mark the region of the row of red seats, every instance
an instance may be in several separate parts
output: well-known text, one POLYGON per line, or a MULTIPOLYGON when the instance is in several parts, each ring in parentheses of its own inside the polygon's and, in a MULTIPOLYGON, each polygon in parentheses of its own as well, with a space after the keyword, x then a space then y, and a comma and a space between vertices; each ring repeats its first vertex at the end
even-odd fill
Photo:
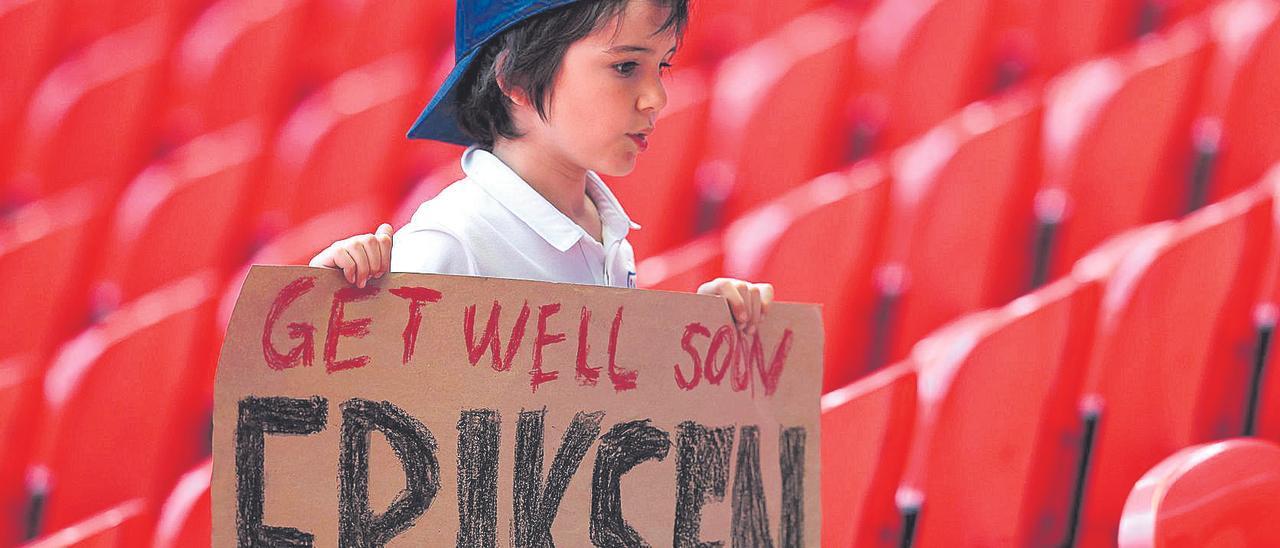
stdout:
MULTIPOLYGON (((1107 236, 1139 224, 1170 218, 1239 190, 1279 157, 1280 85, 1280 21, 1280 6, 1269 0, 1242 0, 1223 3, 1203 19, 1194 19, 1120 53, 1086 63, 1049 82, 1042 99, 1026 89, 969 106, 889 155, 818 177, 787 192, 776 184, 758 184, 782 195, 766 201, 723 231, 642 263, 641 285, 683 291, 720 274, 773 281, 781 298, 824 303, 828 328, 827 389, 835 388, 887 362, 901 358, 924 334, 965 312, 1001 304, 1056 276, 1107 236), (1202 25, 1245 17, 1253 23, 1248 30, 1218 28, 1210 35, 1202 25), (1197 148, 1207 127, 1214 127, 1212 150, 1197 148), (819 268, 794 268, 798 264, 814 264, 814 257, 826 257, 819 268)), ((626 203, 647 205, 639 192, 626 203)))
POLYGON ((970 546, 1035 545, 1115 546, 1125 498, 1144 472, 1179 449, 1207 441, 1254 433, 1280 442, 1280 375, 1266 345, 1270 326, 1253 312, 1259 305, 1274 306, 1280 259, 1280 229, 1273 204, 1280 181, 1279 167, 1264 182, 1182 219, 1146 225, 1111 239, 1080 260, 1066 276, 1003 307, 968 314, 919 341, 905 360, 823 397, 823 460, 843 465, 824 468, 824 514, 848 518, 824 520, 824 541, 836 545, 970 546))

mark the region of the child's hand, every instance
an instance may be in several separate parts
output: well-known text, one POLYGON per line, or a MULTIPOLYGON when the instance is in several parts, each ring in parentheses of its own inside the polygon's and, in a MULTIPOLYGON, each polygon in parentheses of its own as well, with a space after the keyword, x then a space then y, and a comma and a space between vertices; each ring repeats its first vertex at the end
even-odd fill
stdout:
POLYGON ((728 278, 718 278, 703 284, 696 292, 700 294, 721 296, 727 300, 734 320, 741 331, 748 335, 754 335, 773 299, 774 287, 767 283, 754 283, 728 278))
POLYGON ((341 269, 348 282, 363 288, 370 278, 379 278, 389 271, 391 263, 392 237, 392 225, 384 223, 380 225, 374 234, 364 234, 337 241, 310 260, 309 266, 341 269))

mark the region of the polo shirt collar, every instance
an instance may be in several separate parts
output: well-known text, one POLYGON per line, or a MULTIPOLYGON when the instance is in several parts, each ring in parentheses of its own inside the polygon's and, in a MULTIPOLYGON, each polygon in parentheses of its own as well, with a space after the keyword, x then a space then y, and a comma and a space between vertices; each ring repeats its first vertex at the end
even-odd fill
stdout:
MULTIPOLYGON (((470 146, 461 158, 462 169, 467 176, 547 242, 561 252, 569 251, 581 238, 591 238, 586 231, 557 209, 504 163, 490 152, 475 146, 470 146)), ((606 246, 626 238, 628 231, 639 226, 631 222, 614 195, 594 172, 588 171, 587 194, 595 204, 601 216, 603 237, 606 246)))

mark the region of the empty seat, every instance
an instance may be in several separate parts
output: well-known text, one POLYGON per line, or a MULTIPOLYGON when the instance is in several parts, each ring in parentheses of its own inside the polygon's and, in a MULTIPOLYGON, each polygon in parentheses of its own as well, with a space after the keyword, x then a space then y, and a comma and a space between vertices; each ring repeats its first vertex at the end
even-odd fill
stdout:
POLYGON ((161 504, 153 544, 154 548, 180 548, 207 545, 211 536, 211 483, 212 461, 210 458, 182 476, 167 499, 161 504))
MULTIPOLYGON (((31 92, 54 60, 52 45, 57 38, 59 10, 61 3, 57 0, 24 0, 3 3, 0 7, 0 73, 6 76, 0 79, 0 135, 14 136, 31 92)), ((5 179, 12 153, 12 147, 7 146, 0 150, 0 183, 5 179)))
POLYGON ((1077 433, 1076 411, 1101 285, 1064 279, 997 309, 969 314, 920 341, 910 356, 919 374, 919 405, 910 456, 899 496, 916 515, 915 546, 1045 546, 1061 540, 1075 459, 1075 447, 1069 442, 1077 433))
POLYGON ((1194 90, 1210 49, 1194 24, 1178 25, 1161 38, 1150 38, 1121 55, 1100 59, 1079 67, 1052 82, 1047 91, 1042 143, 1045 194, 1059 196, 1053 206, 1038 210, 1041 235, 1049 243, 1038 250, 1036 283, 1057 277, 1089 249, 1111 235, 1137 225, 1173 217, 1185 209, 1184 174, 1189 147, 1188 131, 1194 90))
POLYGON ((167 91, 166 138, 176 146, 197 135, 222 128, 252 116, 262 120, 266 127, 273 127, 297 95, 298 56, 303 45, 307 8, 303 0, 221 0, 210 5, 196 20, 176 46, 167 91))
POLYGON ((74 186, 84 184, 99 191, 99 199, 107 203, 151 154, 149 144, 153 127, 151 112, 162 72, 162 59, 165 49, 164 28, 160 21, 153 19, 104 37, 52 70, 32 94, 18 142, 9 192, 17 193, 17 200, 28 200, 74 186))
POLYGON ((866 358, 872 321, 872 269, 879 250, 877 244, 883 237, 885 212, 890 190, 885 171, 878 163, 866 162, 846 171, 823 175, 744 216, 725 230, 725 275, 750 281, 772 283, 775 287, 775 298, 780 300, 819 303, 823 305, 825 344, 824 390, 833 390, 868 372, 866 358), (822 260, 821 268, 813 268, 818 257, 822 260))
POLYGON ((400 180, 394 172, 404 149, 403 125, 418 104, 417 91, 421 74, 420 57, 407 51, 345 73, 299 105, 280 130, 263 189, 260 212, 265 230, 269 234, 289 225, 331 210, 353 200, 374 199, 389 209, 400 192, 400 180))
POLYGON ((1118 544, 1121 548, 1198 548, 1210 546, 1280 546, 1280 531, 1273 521, 1280 510, 1280 447, 1273 442, 1247 438, 1238 438, 1184 448, 1166 458, 1143 475, 1128 496, 1120 524, 1118 544))
POLYGON ((853 14, 833 6, 800 17, 723 62, 713 84, 704 166, 699 168, 698 184, 704 207, 717 211, 709 225, 733 219, 765 201, 843 164, 846 157, 840 137, 844 94, 851 81, 856 32, 853 14))
POLYGON ((37 428, 38 369, 30 359, 12 358, 0 361, 0 445, 3 449, 4 459, 0 461, 0 545, 13 546, 21 540, 23 534, 22 519, 24 508, 23 475, 30 451, 31 439, 37 428))
POLYGON ((92 230, 94 203, 91 189, 74 188, 27 205, 0 222, 0 264, 6 265, 0 272, 0 317, 0 358, 31 354, 37 362, 56 344, 82 327, 86 321, 84 293, 88 282, 77 267, 87 265, 88 250, 97 240, 92 230))
POLYGON ((1253 184, 1273 163, 1280 160, 1280 136, 1274 129, 1280 126, 1280 6, 1269 0, 1235 0, 1224 2, 1212 11, 1210 24, 1217 47, 1206 74, 1196 146, 1204 166, 1201 180, 1194 180, 1192 204, 1196 206, 1217 201, 1253 184))
POLYGON ((426 54, 433 54, 447 48, 453 35, 454 11, 450 2, 423 2, 419 0, 321 0, 315 2, 307 26, 309 33, 304 79, 316 82, 325 82, 350 69, 356 68, 398 51, 413 50, 426 54))
POLYGON ((1028 94, 1016 93, 999 100, 975 103, 894 154, 891 163, 893 181, 878 291, 881 304, 889 313, 873 335, 877 344, 887 347, 877 352, 871 367, 903 358, 914 344, 932 330, 966 312, 1005 303, 1028 290, 1029 238, 1033 226, 1032 203, 1038 171, 1036 151, 1040 111, 1036 100, 1028 94))
POLYGON ((822 459, 824 463, 821 486, 823 512, 822 537, 824 546, 888 547, 897 545, 899 528, 894 502, 894 492, 905 462, 915 415, 916 391, 916 375, 910 363, 904 362, 887 368, 844 387, 823 395, 821 403, 822 459))
POLYGON ((254 123, 244 122, 200 137, 174 152, 171 157, 147 169, 128 186, 116 211, 113 227, 104 243, 103 266, 94 294, 97 310, 108 310, 170 282, 206 269, 226 274, 247 254, 242 206, 247 191, 257 175, 261 155, 261 129, 254 123))
POLYGON ((608 183, 630 218, 643 228, 629 232, 628 240, 634 248, 636 257, 642 259, 667 250, 692 238, 698 226, 698 197, 694 174, 701 155, 701 144, 704 138, 709 103, 705 77, 696 69, 678 69, 666 81, 669 102, 657 122, 647 151, 639 156, 635 170, 623 178, 607 178, 608 183))
POLYGON ((130 498, 141 497, 152 501, 168 492, 176 478, 208 450, 208 403, 199 399, 198 388, 212 382, 214 366, 208 335, 213 309, 214 279, 207 273, 180 280, 129 303, 63 346, 44 377, 43 422, 28 475, 33 506, 42 509, 35 518, 41 534, 61 529, 130 498))
POLYGON ((1086 381, 1085 395, 1097 404, 1098 417, 1081 512, 1081 546, 1101 546, 1113 544, 1125 495, 1145 470, 1180 447, 1240 432, 1251 340, 1230 340, 1240 334, 1228 327, 1247 318, 1255 295, 1259 273, 1244 260, 1266 250, 1271 201, 1269 193, 1250 192, 1208 207, 1179 223, 1162 225, 1122 259, 1107 279, 1086 381))
MULTIPOLYGON (((787 2, 778 2, 770 0, 719 0, 713 3, 692 3, 691 16, 678 59, 683 64, 713 66, 725 57, 759 39, 802 14, 825 4, 828 0, 798 0, 787 2)), ((836 0, 852 7, 859 7, 870 0, 836 0)))
POLYGON ((676 248, 656 256, 646 258, 639 262, 637 268, 637 287, 648 289, 688 292, 696 291, 700 285, 723 275, 724 271, 724 254, 722 236, 718 233, 700 237, 676 248))
POLYGON ((73 546, 77 548, 118 548, 124 546, 141 546, 146 544, 150 538, 147 521, 149 506, 145 500, 139 498, 120 503, 66 527, 23 545, 23 548, 64 548, 73 546))

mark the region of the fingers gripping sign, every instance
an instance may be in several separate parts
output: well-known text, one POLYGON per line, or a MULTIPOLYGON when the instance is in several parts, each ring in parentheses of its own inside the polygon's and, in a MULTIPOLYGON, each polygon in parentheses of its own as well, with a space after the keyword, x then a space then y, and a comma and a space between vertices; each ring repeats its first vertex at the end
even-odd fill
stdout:
POLYGON ((774 287, 769 283, 754 283, 728 278, 718 278, 699 286, 697 293, 723 297, 727 302, 736 325, 745 334, 754 335, 773 301, 774 287))
POLYGON ((309 266, 341 269, 348 282, 364 288, 368 280, 380 278, 389 271, 391 263, 392 239, 393 229, 390 224, 382 223, 374 233, 357 235, 334 243, 311 259, 309 266))

